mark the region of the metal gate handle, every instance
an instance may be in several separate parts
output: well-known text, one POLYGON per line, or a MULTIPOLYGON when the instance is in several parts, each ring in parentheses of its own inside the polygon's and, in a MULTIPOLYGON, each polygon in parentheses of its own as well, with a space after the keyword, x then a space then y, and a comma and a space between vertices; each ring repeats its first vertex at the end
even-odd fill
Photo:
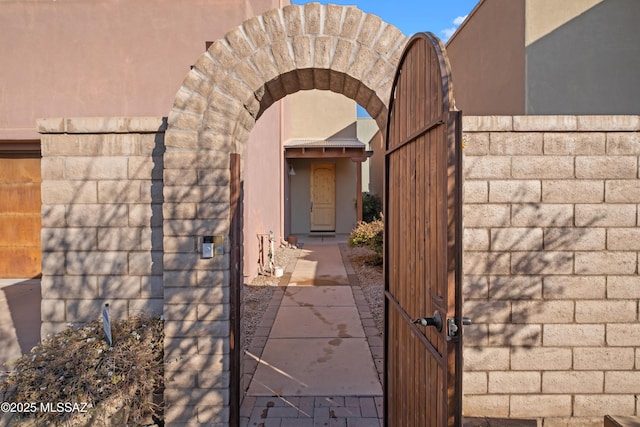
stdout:
MULTIPOLYGON (((435 311, 433 317, 425 317, 419 318, 414 320, 413 323, 418 324, 422 326, 432 326, 436 328, 438 332, 442 332, 443 324, 442 318, 439 312, 435 311)), ((457 336, 459 329, 455 322, 455 319, 452 318, 447 320, 448 329, 447 333, 450 338, 457 336)), ((472 323, 471 319, 467 317, 462 317, 462 325, 471 325, 472 323)))
POLYGON ((443 325, 442 318, 440 314, 436 309, 432 317, 425 317, 419 318, 414 320, 413 323, 422 325, 423 326, 432 326, 436 328, 441 333, 443 325))

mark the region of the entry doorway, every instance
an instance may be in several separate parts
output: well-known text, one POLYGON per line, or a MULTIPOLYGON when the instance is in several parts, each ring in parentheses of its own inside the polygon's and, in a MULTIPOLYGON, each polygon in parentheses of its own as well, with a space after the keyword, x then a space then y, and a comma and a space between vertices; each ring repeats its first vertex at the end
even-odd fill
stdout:
POLYGON ((326 153, 324 158, 321 153, 305 153, 309 158, 295 157, 296 153, 287 148, 285 155, 287 173, 284 180, 284 191, 285 197, 284 208, 288 214, 285 218, 284 230, 286 236, 348 235, 356 225, 359 219, 357 205, 358 194, 362 195, 359 164, 346 157, 337 157, 332 153, 326 153))
POLYGON ((336 214, 335 210, 336 206, 335 189, 335 164, 329 163, 311 163, 311 170, 310 190, 311 198, 310 231, 314 232, 331 231, 335 231, 336 225, 336 214))

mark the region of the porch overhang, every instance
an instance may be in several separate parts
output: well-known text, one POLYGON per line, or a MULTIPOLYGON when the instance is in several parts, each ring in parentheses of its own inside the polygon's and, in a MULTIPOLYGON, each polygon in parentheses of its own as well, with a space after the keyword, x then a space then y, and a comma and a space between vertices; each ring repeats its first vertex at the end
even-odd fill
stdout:
POLYGON ((347 158, 351 159, 356 165, 356 217, 357 221, 362 221, 362 164, 373 152, 366 151, 366 144, 356 138, 338 139, 331 138, 322 140, 302 139, 291 139, 284 143, 285 159, 324 159, 347 158))
POLYGON ((284 144, 285 154, 285 158, 289 159, 302 158, 349 158, 355 162, 364 162, 368 157, 366 151, 366 145, 362 142, 354 138, 355 139, 338 139, 316 140, 307 140, 293 139, 288 141, 284 144))

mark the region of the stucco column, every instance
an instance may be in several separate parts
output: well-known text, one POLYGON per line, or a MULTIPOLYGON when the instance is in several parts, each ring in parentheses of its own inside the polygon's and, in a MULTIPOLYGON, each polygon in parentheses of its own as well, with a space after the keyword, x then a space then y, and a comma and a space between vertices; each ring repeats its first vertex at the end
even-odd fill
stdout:
POLYGON ((362 221, 363 217, 362 196, 362 164, 361 160, 356 162, 357 172, 357 176, 356 199, 357 221, 362 221))
POLYGON ((358 156, 350 158, 356 165, 356 202, 356 213, 357 221, 362 221, 363 217, 363 212, 362 189, 362 163, 368 159, 364 156, 358 156))

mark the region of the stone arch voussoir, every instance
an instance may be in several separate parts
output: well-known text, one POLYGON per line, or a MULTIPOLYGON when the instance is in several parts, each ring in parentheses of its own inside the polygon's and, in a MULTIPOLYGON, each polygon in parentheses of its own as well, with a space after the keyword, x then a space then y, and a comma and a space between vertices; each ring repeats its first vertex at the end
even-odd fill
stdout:
POLYGON ((212 421, 223 423, 229 422, 229 303, 230 261, 228 243, 223 256, 203 261, 196 249, 203 234, 224 235, 227 243, 230 230, 229 153, 242 153, 255 122, 268 107, 285 96, 306 89, 330 90, 353 99, 369 112, 381 129, 385 128, 389 96, 397 64, 407 39, 397 28, 355 7, 311 3, 303 6, 291 5, 251 18, 216 41, 198 58, 175 97, 165 136, 163 217, 165 345, 166 365, 165 400, 170 413, 197 414, 200 407, 206 407, 212 421), (220 306, 220 316, 210 316, 205 308, 220 306), (193 377, 199 388, 195 392, 183 382, 193 377), (211 382, 212 372, 220 377, 211 382))

